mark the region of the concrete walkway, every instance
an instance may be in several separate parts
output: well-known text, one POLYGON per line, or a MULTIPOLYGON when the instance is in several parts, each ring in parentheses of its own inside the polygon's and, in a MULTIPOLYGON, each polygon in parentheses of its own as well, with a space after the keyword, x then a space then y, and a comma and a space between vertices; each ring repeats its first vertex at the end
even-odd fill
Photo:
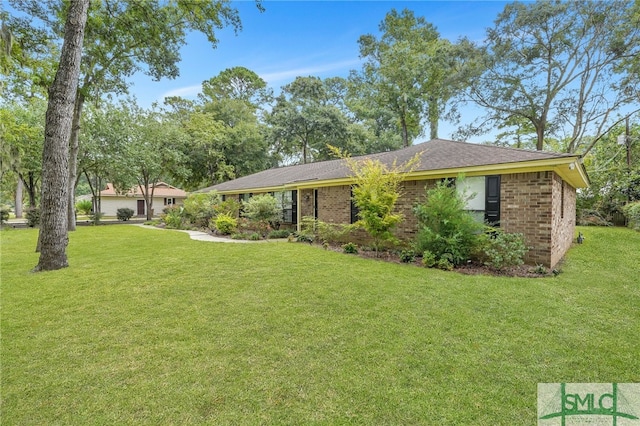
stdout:
POLYGON ((228 243, 261 243, 283 241, 287 241, 282 239, 266 240, 237 240, 233 239, 214 236, 205 232, 200 231, 186 230, 180 230, 160 228, 153 226, 146 225, 142 224, 131 224, 134 226, 143 227, 141 228, 159 230, 176 231, 188 233, 191 239, 199 241, 217 242, 228 243))

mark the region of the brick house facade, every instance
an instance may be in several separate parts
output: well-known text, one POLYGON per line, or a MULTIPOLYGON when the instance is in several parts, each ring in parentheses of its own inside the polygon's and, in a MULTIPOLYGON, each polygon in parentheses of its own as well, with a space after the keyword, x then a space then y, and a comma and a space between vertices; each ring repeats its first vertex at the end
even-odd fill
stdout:
MULTIPOLYGON (((408 239, 414 238, 419 226, 412 210, 415 204, 424 200, 426 190, 433 187, 444 178, 455 178, 460 172, 466 175, 465 181, 476 195, 467 207, 481 220, 494 222, 506 232, 516 232, 524 234, 526 244, 530 249, 525 259, 528 264, 542 264, 551 268, 558 263, 572 244, 575 230, 576 188, 588 186, 588 179, 578 156, 574 155, 522 150, 436 139, 432 141, 391 152, 368 155, 388 165, 395 161, 400 164, 417 154, 421 156, 420 165, 405 178, 396 208, 405 217, 396 230, 397 237, 408 239)), ((250 194, 290 192, 294 204, 291 225, 298 227, 302 217, 309 216, 328 223, 351 223, 354 219, 351 200, 351 187, 353 180, 342 159, 272 169, 200 190, 205 191, 215 190, 226 196, 245 197, 250 194)))

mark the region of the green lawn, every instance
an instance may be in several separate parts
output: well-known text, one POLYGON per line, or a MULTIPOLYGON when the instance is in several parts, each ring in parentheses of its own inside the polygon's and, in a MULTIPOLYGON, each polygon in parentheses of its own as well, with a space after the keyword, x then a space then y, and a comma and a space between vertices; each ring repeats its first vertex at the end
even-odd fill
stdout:
POLYGON ((37 264, 36 230, 2 230, 1 312, 2 425, 71 424, 75 425, 174 424, 391 424, 530 425, 536 423, 536 391, 538 382, 640 382, 640 234, 626 229, 581 228, 587 241, 572 249, 560 277, 535 279, 471 276, 363 259, 302 244, 275 242, 264 244, 227 244, 193 241, 184 233, 123 226, 81 227, 70 235, 69 269, 32 275, 29 270, 37 264))

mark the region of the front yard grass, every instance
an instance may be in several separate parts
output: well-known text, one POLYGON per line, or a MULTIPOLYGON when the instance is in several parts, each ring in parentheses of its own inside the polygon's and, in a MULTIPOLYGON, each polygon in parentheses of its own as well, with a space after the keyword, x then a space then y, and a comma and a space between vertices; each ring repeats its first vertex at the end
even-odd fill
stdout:
POLYGON ((231 244, 192 241, 184 232, 149 230, 125 225, 80 228, 70 234, 69 269, 37 274, 28 272, 37 264, 35 229, 1 231, 1 417, 3 425, 72 424, 149 424, 391 424, 530 425, 536 423, 536 391, 538 382, 640 382, 640 234, 626 229, 580 228, 587 240, 572 249, 559 277, 533 279, 473 276, 364 259, 295 243, 231 244))

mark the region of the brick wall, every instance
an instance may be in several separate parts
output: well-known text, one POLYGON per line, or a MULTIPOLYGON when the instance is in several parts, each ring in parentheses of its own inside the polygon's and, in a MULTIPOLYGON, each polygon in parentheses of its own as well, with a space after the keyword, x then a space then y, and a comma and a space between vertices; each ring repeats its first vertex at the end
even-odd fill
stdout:
POLYGON ((350 201, 351 187, 348 185, 325 187, 318 188, 318 220, 329 223, 337 223, 346 224, 350 223, 350 201))
POLYGON ((416 181, 407 181, 402 183, 401 192, 402 196, 398 199, 397 206, 397 211, 402 213, 404 217, 404 221, 397 226, 397 236, 404 239, 413 239, 417 233, 418 223, 413 211, 414 206, 419 202, 424 202, 426 192, 426 188, 431 188, 435 186, 439 180, 418 180, 416 181))
POLYGON ((506 232, 524 234, 526 244, 530 249, 525 258, 525 262, 529 264, 542 264, 548 267, 552 266, 551 258, 552 224, 553 178, 554 172, 539 172, 511 174, 502 175, 501 182, 501 228, 506 232))
POLYGON ((573 241, 575 230, 576 194, 576 190, 561 179, 555 172, 553 175, 553 187, 552 198, 553 198, 551 255, 550 265, 555 266, 570 247, 573 241))
POLYGON ((301 218, 307 216, 314 217, 314 189, 304 189, 299 191, 300 202, 298 206, 299 213, 301 218))
MULTIPOLYGON (((576 190, 551 171, 501 175, 501 199, 500 226, 506 232, 524 234, 526 244, 530 249, 525 259, 526 264, 542 264, 548 267, 554 267, 572 244, 575 228, 576 190)), ((434 187, 439 180, 419 180, 402 182, 402 195, 398 201, 396 210, 404 215, 404 220, 397 228, 397 237, 405 239, 413 239, 417 231, 417 220, 413 214, 415 204, 424 200, 426 188, 434 187)), ((350 185, 318 188, 318 219, 324 222, 346 224, 350 223, 350 185)), ((314 189, 300 190, 300 216, 314 216, 314 189)))

